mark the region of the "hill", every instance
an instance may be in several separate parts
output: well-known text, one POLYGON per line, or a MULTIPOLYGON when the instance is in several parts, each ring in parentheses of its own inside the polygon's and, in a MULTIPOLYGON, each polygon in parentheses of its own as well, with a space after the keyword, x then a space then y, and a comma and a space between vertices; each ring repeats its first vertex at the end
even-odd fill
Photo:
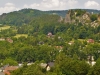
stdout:
MULTIPOLYGON (((43 11, 35 9, 23 9, 21 10, 8 13, 4 13, 1 15, 0 16, 0 24, 6 24, 13 25, 17 25, 18 26, 19 25, 28 24, 33 18, 41 16, 47 14, 59 15, 60 16, 65 17, 65 16, 68 11, 69 10, 57 10, 47 11, 43 11)), ((81 10, 85 10, 90 13, 92 12, 95 13, 100 13, 100 11, 98 10, 87 9, 83 9, 81 10)), ((74 8, 73 10, 75 10, 74 8)))
POLYGON ((19 66, 18 70, 11 72, 11 75, 99 75, 100 73, 100 46, 100 16, 99 11, 95 11, 91 14, 92 10, 75 9, 71 10, 55 11, 42 11, 34 9, 21 9, 23 10, 16 11, 1 15, 0 19, 1 24, 0 25, 0 60, 1 66, 0 64, 1 70, 6 64, 10 64, 9 65, 8 67, 19 66), (49 62, 53 63, 55 65, 49 69, 51 70, 47 72, 47 67, 49 62), (46 66, 42 68, 43 63, 44 63, 48 64, 46 66), (33 65, 30 64, 32 63, 33 65), (22 68, 21 66, 22 63, 22 68))
POLYGON ((45 13, 39 10, 37 10, 33 9, 35 10, 31 9, 23 9, 21 10, 12 12, 5 14, 7 13, 2 14, 0 17, 0 23, 3 24, 17 25, 28 24, 31 20, 32 19, 35 17, 39 16, 44 14, 45 13))

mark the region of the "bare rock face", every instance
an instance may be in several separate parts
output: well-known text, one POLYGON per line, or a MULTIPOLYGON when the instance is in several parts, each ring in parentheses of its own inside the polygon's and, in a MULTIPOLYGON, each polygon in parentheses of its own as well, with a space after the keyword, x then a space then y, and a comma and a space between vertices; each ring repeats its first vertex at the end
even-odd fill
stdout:
POLYGON ((59 18, 58 22, 62 22, 63 21, 63 17, 60 16, 60 20, 59 18))
POLYGON ((88 15, 91 15, 87 12, 81 17, 86 20, 90 20, 90 16, 88 15))
POLYGON ((65 23, 70 23, 71 22, 70 11, 66 14, 65 21, 65 23))
POLYGON ((88 12, 87 12, 83 14, 80 18, 81 21, 79 22, 86 23, 87 23, 91 21, 90 17, 90 13, 88 12))
POLYGON ((100 15, 98 15, 98 20, 100 23, 100 15))

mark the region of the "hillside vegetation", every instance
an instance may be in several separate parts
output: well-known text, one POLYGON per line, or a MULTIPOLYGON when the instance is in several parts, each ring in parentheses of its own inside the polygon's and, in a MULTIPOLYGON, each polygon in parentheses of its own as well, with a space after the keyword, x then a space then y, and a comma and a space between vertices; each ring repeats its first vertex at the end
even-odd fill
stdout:
POLYGON ((99 75, 100 73, 99 69, 100 69, 100 43, 100 14, 95 12, 96 13, 91 13, 84 10, 79 9, 73 10, 68 10, 66 13, 65 17, 61 16, 62 13, 58 11, 42 11, 30 9, 24 9, 22 10, 13 12, 6 14, 1 15, 0 18, 0 23, 2 24, 0 27, 2 29, 0 32, 0 60, 1 66, 8 64, 11 66, 13 65, 17 65, 19 63, 24 63, 24 65, 11 73, 11 75, 99 75), (50 68, 48 72, 46 68, 42 68, 39 64, 44 63, 48 63, 53 61, 54 65, 54 66, 50 68), (31 63, 31 62, 35 64, 29 66, 25 64, 27 63, 31 63), (96 64, 92 65, 92 61, 96 61, 96 64), (51 14, 53 13, 60 13, 58 14, 51 14), (9 26, 4 26, 7 25, 9 26))
MULTIPOLYGON (((58 11, 60 10, 56 11, 43 11, 35 9, 23 9, 21 10, 8 13, 4 13, 1 15, 0 16, 0 24, 5 24, 14 25, 18 25, 16 26, 20 25, 27 24, 33 19, 36 17, 38 17, 46 14, 50 14, 62 16, 64 18, 66 14, 68 11, 69 10, 62 10, 58 11)), ((98 10, 82 9, 90 13, 92 13, 92 12, 96 14, 98 14, 100 11, 98 10)))

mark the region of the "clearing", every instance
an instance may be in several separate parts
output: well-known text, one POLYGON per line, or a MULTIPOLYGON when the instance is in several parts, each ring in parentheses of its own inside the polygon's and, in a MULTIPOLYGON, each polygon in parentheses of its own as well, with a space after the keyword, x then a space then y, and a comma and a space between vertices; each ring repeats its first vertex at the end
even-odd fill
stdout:
POLYGON ((5 30, 10 28, 10 26, 2 26, 1 28, 0 26, 0 30, 5 30))
POLYGON ((27 39, 28 35, 29 34, 15 34, 17 35, 13 37, 17 38, 22 37, 26 37, 27 39))

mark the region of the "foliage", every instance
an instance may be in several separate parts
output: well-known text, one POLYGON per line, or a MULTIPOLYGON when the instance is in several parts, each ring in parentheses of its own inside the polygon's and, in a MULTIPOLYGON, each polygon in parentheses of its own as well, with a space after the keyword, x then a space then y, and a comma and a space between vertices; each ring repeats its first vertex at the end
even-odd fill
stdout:
POLYGON ((91 15, 90 20, 91 18, 92 22, 97 20, 97 14, 92 14, 94 15, 91 15))
POLYGON ((8 65, 14 66, 18 65, 17 61, 14 60, 10 58, 8 58, 3 61, 3 65, 10 64, 8 65))
MULTIPOLYGON (((30 62, 34 62, 38 61, 38 63, 36 63, 30 66, 25 65, 22 67, 13 72, 12 71, 12 75, 57 75, 95 75, 95 72, 97 75, 99 74, 99 59, 98 59, 100 56, 100 26, 92 27, 90 23, 86 24, 77 22, 73 23, 69 23, 59 22, 59 20, 60 16, 52 14, 54 11, 50 12, 48 12, 50 14, 45 14, 46 12, 37 10, 27 9, 23 9, 23 10, 12 12, 7 14, 3 14, 4 19, 0 20, 3 24, 10 24, 10 26, 5 26, 1 25, 0 28, 2 28, 0 31, 0 63, 3 63, 4 65, 8 64, 13 65, 18 65, 18 63, 22 63, 24 62, 28 63, 30 62), (44 61, 44 63, 53 62, 55 63, 54 67, 52 67, 50 71, 47 72, 45 67, 44 69, 39 66, 40 61, 44 61), (96 64, 92 67, 86 63, 87 59, 87 58, 89 55, 94 56, 94 60, 98 60, 96 64), (87 43, 88 39, 92 39, 94 42, 92 43, 88 42, 87 43), (11 40, 13 40, 13 43, 9 42, 8 38, 11 40)), ((73 13, 71 14, 74 14, 74 11, 78 11, 77 16, 80 16, 84 14, 86 12, 82 10, 74 10, 72 11, 73 13)), ((92 19, 93 17, 93 21, 96 20, 96 14, 93 14, 91 18, 92 19)), ((57 11, 58 13, 60 12, 58 11, 57 11)))

